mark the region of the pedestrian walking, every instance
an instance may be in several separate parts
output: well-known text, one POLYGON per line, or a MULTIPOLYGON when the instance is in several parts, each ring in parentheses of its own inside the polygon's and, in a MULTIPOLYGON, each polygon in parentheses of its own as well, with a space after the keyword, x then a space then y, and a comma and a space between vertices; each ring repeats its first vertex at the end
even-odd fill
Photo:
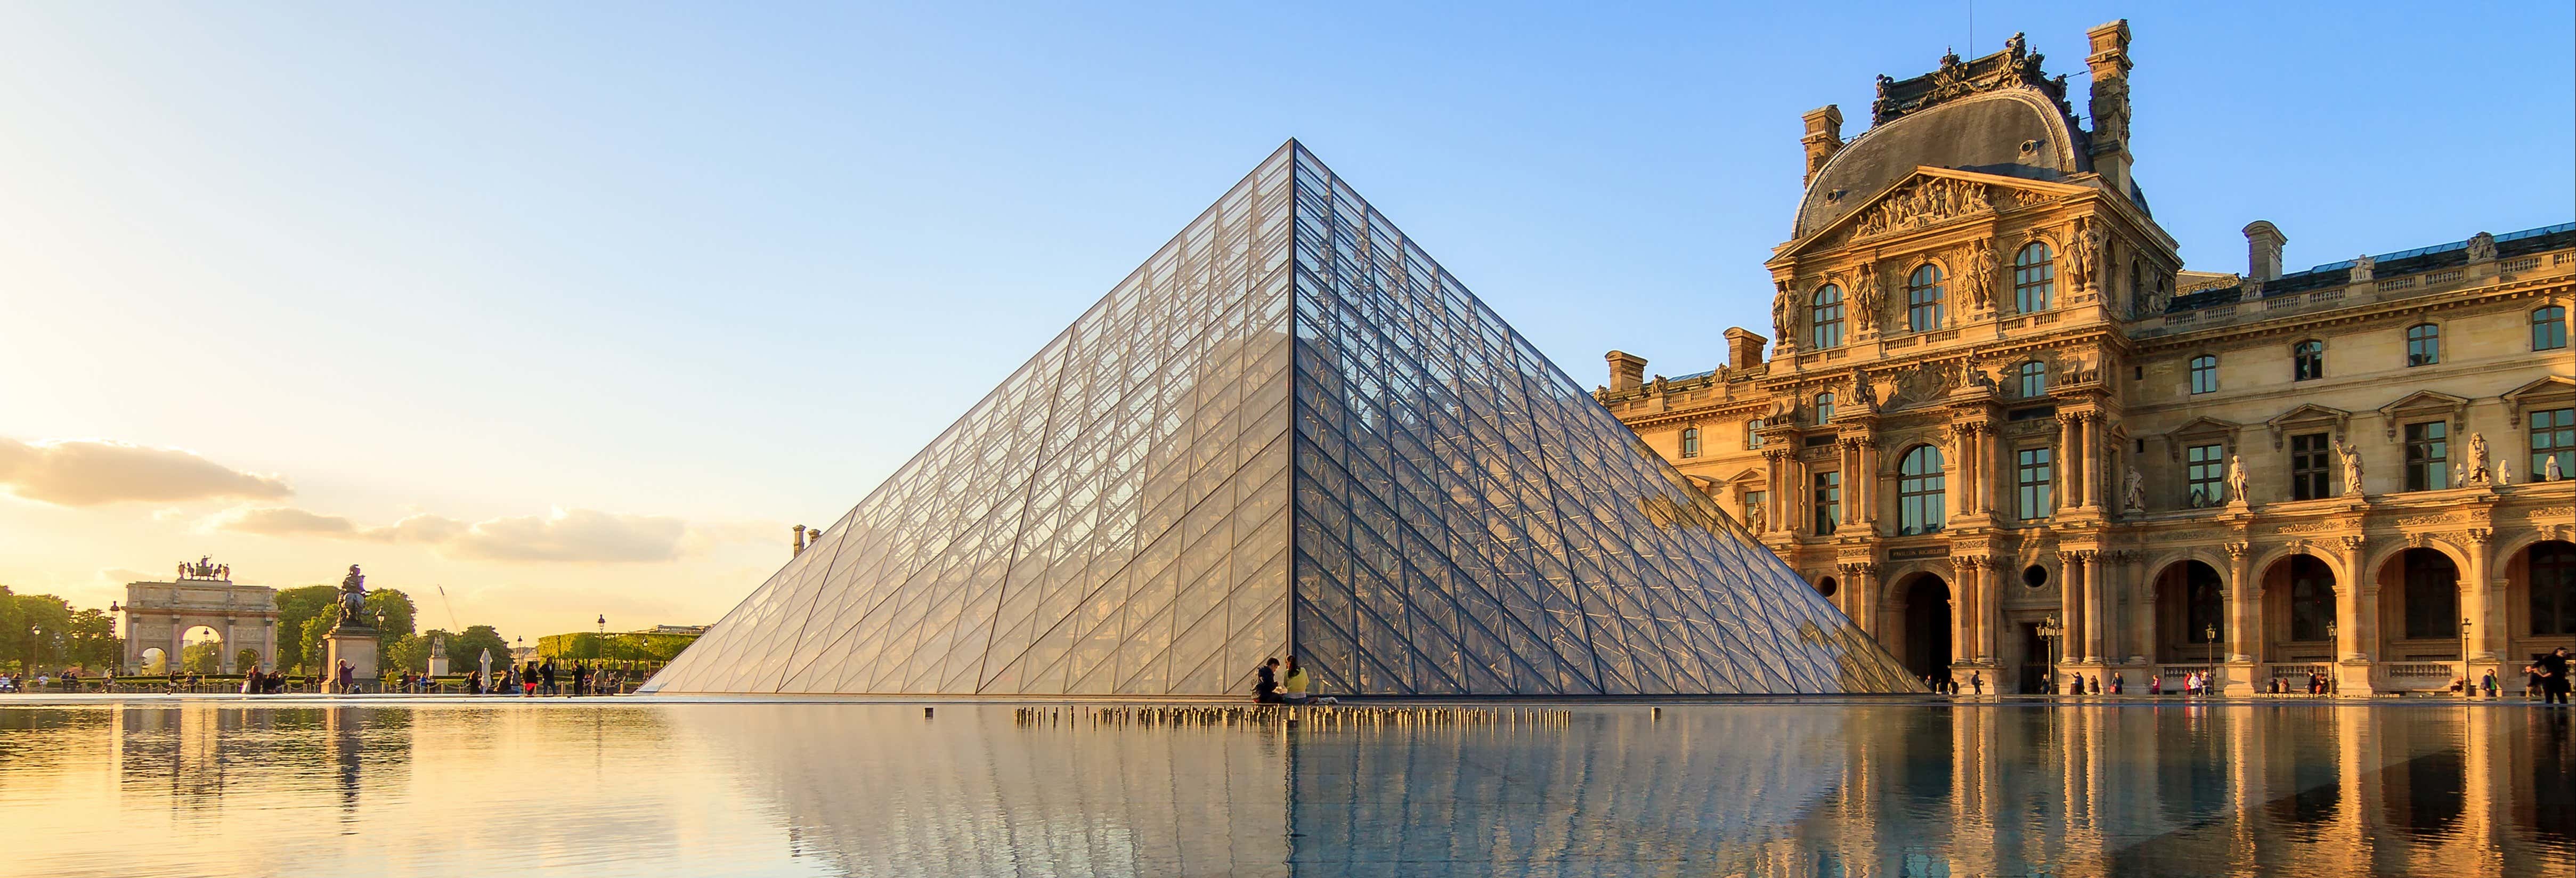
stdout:
POLYGON ((2544 703, 2564 705, 2569 704, 2570 682, 2569 652, 2566 647, 2559 647, 2535 660, 2532 667, 2539 678, 2544 703))

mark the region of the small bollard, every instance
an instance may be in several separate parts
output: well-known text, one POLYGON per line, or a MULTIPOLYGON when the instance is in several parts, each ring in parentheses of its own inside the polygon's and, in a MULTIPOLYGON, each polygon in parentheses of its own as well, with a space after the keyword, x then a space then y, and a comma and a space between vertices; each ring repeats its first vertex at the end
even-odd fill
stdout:
POLYGON ((1661 708, 1659 707, 1651 707, 1650 720, 1659 722, 1661 715, 1661 708))

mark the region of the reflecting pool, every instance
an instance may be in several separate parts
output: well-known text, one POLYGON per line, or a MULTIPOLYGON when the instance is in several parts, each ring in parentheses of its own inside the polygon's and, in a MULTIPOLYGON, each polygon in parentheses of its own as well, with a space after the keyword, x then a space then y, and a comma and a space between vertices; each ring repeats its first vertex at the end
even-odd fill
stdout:
POLYGON ((1770 875, 2576 875, 2576 752, 2568 711, 2517 705, 2300 703, 2082 706, 1789 701, 1570 709, 1563 722, 1472 725, 1098 727, 1017 723, 1010 706, 912 704, 564 701, 139 701, 41 705, 0 701, 0 826, 10 827, 0 875, 438 874, 443 875, 1770 875))

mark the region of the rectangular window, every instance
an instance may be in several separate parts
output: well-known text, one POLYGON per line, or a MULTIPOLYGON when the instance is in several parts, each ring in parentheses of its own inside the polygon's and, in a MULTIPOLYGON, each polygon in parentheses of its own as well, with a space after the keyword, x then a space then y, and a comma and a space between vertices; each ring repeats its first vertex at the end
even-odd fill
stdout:
POLYGON ((2292 497, 2297 500, 2321 499, 2329 496, 2331 458, 2328 434, 2316 433, 2290 436, 2292 459, 2292 497))
POLYGON ((2531 412, 2529 437, 2530 469, 2526 471, 2525 479, 2536 481, 2548 477, 2548 465, 2554 458, 2559 472, 2558 478, 2576 478, 2576 407, 2531 412))
POLYGON ((1839 472, 1821 472, 1813 475, 1814 508, 1814 530, 1817 535, 1828 535, 1834 533, 1840 522, 1840 495, 1839 472))
POLYGON ((2216 506, 2228 502, 2225 493, 2225 457, 2222 444, 2192 445, 2187 450, 2187 479, 2189 503, 2192 507, 2216 506))
POLYGON ((2189 372, 2190 394, 2204 394, 2214 392, 2217 388, 2217 357, 2208 355, 2193 357, 2189 362, 2189 372))
POLYGON ((2022 449, 2017 452, 2018 466, 2018 501, 2017 508, 2019 519, 2025 521, 2045 519, 2052 511, 2051 449, 2043 447, 2022 449))
POLYGON ((2432 421, 2405 425, 2406 489, 2412 491, 2445 489, 2449 486, 2447 451, 2447 421, 2432 421))
POLYGON ((1682 432, 1681 439, 1680 456, 1684 458, 1697 458, 1700 453, 1700 431, 1696 428, 1687 428, 1682 432))

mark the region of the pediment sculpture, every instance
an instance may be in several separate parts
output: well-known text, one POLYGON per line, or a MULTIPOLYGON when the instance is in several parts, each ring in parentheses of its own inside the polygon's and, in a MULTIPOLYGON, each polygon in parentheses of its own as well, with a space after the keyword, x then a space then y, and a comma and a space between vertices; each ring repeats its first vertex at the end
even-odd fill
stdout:
POLYGON ((1865 237, 1921 228, 1942 221, 1969 214, 1994 210, 1994 202, 1984 184, 1944 178, 1930 178, 1895 192, 1867 210, 1856 227, 1856 236, 1865 237))

